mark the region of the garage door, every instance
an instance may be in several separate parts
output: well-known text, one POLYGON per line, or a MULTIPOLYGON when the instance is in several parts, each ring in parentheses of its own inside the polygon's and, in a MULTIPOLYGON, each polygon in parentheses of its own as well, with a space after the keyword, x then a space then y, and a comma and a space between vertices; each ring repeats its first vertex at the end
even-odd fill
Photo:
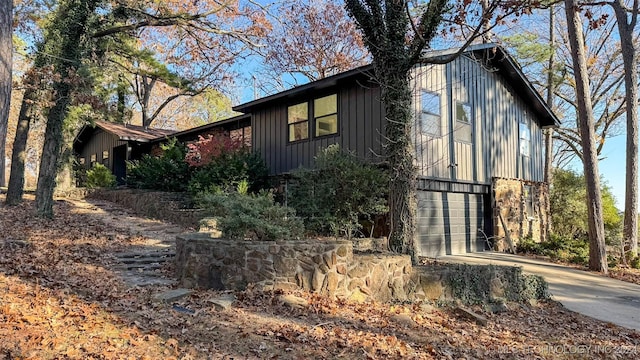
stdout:
POLYGON ((483 228, 484 208, 483 195, 478 194, 424 191, 418 191, 418 256, 434 257, 480 251, 484 250, 484 240, 478 236, 478 229, 483 228))

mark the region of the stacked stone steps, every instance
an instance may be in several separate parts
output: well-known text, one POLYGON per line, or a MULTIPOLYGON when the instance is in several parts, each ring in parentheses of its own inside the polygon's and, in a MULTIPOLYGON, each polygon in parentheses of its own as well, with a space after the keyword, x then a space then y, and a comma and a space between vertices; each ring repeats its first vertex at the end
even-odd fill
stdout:
POLYGON ((162 275, 159 271, 169 262, 173 262, 175 257, 175 248, 166 248, 161 250, 143 251, 145 250, 116 254, 117 263, 116 270, 122 272, 126 282, 132 286, 165 285, 172 285, 175 281, 162 275))

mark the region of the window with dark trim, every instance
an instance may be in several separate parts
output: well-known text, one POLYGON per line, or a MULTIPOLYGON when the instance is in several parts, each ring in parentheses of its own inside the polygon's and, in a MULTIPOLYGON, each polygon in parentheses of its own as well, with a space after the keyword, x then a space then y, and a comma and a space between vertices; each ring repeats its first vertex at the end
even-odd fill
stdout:
POLYGON ((309 125, 308 108, 308 104, 309 103, 305 102, 294 105, 288 107, 287 115, 288 129, 288 141, 293 142, 308 139, 309 137, 309 125))
POLYGON ((338 132, 337 98, 336 93, 331 95, 320 98, 314 100, 314 110, 315 136, 317 137, 335 134, 338 132))
POLYGON ((456 118, 454 136, 455 140, 463 142, 472 143, 472 112, 471 107, 468 103, 460 102, 456 102, 455 113, 456 118))
POLYGON ((529 157, 531 152, 531 132, 529 127, 527 124, 520 122, 519 124, 519 128, 520 152, 521 156, 529 157))
POLYGON ((90 157, 90 163, 92 166, 95 162, 96 164, 97 158, 97 154, 92 154, 90 157))
POLYGON ((420 107, 421 111, 420 118, 421 133, 438 137, 442 136, 441 123, 441 108, 440 95, 436 93, 425 90, 421 90, 420 107))
POLYGON ((80 157, 79 160, 79 164, 81 165, 85 165, 85 159, 84 157, 80 157))
POLYGON ((108 150, 104 150, 102 153, 102 161, 103 165, 106 165, 108 163, 109 157, 109 152, 108 150))
POLYGON ((533 187, 530 185, 524 185, 524 197, 525 207, 524 211, 528 217, 533 217, 534 215, 534 206, 533 187))

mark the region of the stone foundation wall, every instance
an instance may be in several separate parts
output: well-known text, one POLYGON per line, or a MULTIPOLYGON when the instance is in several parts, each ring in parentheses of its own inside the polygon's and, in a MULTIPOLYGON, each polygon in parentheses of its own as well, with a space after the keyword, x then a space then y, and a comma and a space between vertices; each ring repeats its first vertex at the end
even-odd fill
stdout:
MULTIPOLYGON (((520 238, 529 237, 538 242, 545 240, 547 236, 546 231, 546 225, 549 219, 549 215, 546 210, 549 199, 548 194, 548 185, 545 183, 526 181, 515 179, 494 178, 492 182, 493 194, 493 213, 494 235, 501 239, 505 238, 505 230, 498 215, 501 214, 511 238, 516 245, 520 238), (533 206, 526 206, 529 199, 527 195, 527 188, 531 191, 530 198, 533 202, 533 206)), ((507 246, 505 240, 497 243, 497 250, 505 250, 507 246)))
POLYGON ((213 238, 205 233, 178 236, 176 243, 176 265, 177 277, 181 286, 220 289, 242 290, 250 284, 261 290, 287 290, 302 289, 327 296, 359 301, 375 300, 380 301, 450 300, 458 298, 470 303, 501 297, 511 299, 512 289, 518 281, 507 280, 524 278, 520 272, 515 275, 503 275, 517 268, 476 266, 460 272, 460 265, 449 265, 413 267, 409 256, 385 253, 353 254, 353 242, 345 240, 326 241, 312 240, 265 242, 251 241, 235 241, 213 238), (469 295, 458 288, 471 288, 469 295))

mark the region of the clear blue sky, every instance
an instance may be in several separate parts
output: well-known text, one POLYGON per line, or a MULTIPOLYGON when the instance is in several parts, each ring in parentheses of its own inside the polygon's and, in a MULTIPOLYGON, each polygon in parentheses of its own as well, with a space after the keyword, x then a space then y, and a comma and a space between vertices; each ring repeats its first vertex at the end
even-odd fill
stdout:
MULTIPOLYGON (((599 162, 599 170, 602 177, 611 188, 612 192, 616 199, 616 203, 619 210, 624 210, 625 181, 626 141, 626 135, 622 135, 608 139, 605 143, 601 156, 605 158, 599 162)), ((580 169, 575 169, 582 171, 581 167, 580 169)))

